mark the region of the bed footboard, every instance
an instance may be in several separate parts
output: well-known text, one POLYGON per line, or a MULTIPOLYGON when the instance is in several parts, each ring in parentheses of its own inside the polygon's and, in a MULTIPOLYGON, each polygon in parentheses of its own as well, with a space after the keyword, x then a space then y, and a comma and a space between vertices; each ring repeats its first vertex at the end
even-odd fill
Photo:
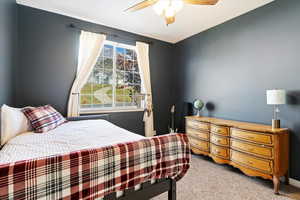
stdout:
POLYGON ((161 180, 157 180, 157 182, 153 184, 149 181, 142 184, 141 185, 141 189, 140 189, 136 191, 132 188, 125 190, 123 196, 117 198, 117 194, 115 192, 108 195, 103 198, 103 200, 148 200, 165 192, 168 192, 168 200, 176 200, 176 181, 172 179, 159 179, 161 180))

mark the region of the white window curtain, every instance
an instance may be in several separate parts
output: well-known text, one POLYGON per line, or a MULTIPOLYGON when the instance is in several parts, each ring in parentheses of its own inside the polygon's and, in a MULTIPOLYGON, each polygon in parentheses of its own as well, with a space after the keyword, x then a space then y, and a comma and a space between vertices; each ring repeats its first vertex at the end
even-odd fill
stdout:
POLYGON ((99 56, 104 45, 104 41, 106 40, 106 36, 101 34, 94 33, 82 31, 80 36, 79 55, 77 71, 77 74, 72 87, 69 98, 68 107, 68 117, 74 117, 79 116, 80 106, 80 91, 81 89, 87 81, 91 72, 92 72, 93 68, 96 63, 99 56))
POLYGON ((146 109, 145 111, 143 120, 145 124, 145 136, 147 137, 151 137, 155 135, 154 125, 153 114, 152 95, 151 84, 150 72, 149 53, 149 45, 145 43, 139 42, 137 42, 136 45, 137 56, 139 69, 140 69, 143 82, 146 92, 146 109))

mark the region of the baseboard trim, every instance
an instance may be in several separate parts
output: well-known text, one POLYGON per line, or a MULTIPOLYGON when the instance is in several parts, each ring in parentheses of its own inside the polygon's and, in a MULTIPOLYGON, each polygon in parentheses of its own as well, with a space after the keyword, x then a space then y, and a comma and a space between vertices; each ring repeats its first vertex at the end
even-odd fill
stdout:
POLYGON ((292 185, 292 186, 300 188, 300 181, 297 180, 292 178, 289 178, 290 185, 292 185))

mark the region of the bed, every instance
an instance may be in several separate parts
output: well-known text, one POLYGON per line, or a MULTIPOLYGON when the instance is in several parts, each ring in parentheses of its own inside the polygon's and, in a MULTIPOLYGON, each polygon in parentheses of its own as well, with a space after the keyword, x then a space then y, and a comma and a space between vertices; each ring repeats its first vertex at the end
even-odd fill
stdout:
POLYGON ((129 199, 149 199, 164 192, 168 191, 170 200, 176 199, 176 181, 183 177, 189 168, 190 162, 190 150, 186 134, 176 134, 146 138, 123 129, 103 119, 81 120, 74 119, 47 133, 41 134, 26 132, 10 140, 0 151, 0 199, 112 199, 124 200, 129 199))

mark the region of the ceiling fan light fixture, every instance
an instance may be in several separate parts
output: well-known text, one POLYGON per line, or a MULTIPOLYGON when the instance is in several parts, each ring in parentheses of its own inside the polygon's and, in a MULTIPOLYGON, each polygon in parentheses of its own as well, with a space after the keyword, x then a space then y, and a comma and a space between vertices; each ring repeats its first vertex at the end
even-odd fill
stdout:
POLYGON ((174 9, 171 7, 170 7, 165 10, 165 14, 164 14, 166 18, 168 18, 175 17, 176 13, 175 9, 174 9))
POLYGON ((173 0, 172 2, 172 6, 176 13, 178 12, 182 9, 184 4, 182 0, 173 0))
POLYGON ((161 15, 163 15, 166 10, 169 9, 173 9, 176 13, 180 11, 183 7, 184 4, 182 0, 162 0, 158 1, 155 5, 154 3, 153 8, 156 14, 161 15))
POLYGON ((143 0, 143 1, 132 6, 125 10, 128 11, 136 11, 152 6, 155 12, 159 15, 165 18, 167 25, 175 22, 175 17, 178 12, 182 9, 184 4, 201 5, 214 5, 220 0, 143 0))
POLYGON ((165 17, 165 20, 167 25, 171 24, 175 22, 175 16, 170 16, 172 17, 165 17))
POLYGON ((184 4, 183 0, 159 0, 158 2, 153 5, 153 10, 154 8, 155 13, 161 16, 165 17, 167 24, 170 24, 175 22, 175 17, 178 12, 182 9, 184 4))
POLYGON ((165 9, 169 7, 169 2, 165 0, 162 0, 158 1, 155 5, 154 3, 153 8, 156 14, 162 16, 165 11, 165 9))

